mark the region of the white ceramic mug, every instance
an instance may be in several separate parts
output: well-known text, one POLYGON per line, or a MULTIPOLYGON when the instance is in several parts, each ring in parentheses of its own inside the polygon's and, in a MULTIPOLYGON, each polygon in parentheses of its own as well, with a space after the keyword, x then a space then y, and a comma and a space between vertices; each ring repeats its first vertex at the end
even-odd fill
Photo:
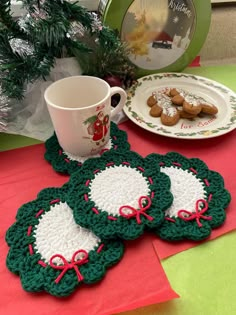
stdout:
POLYGON ((110 87, 108 83, 100 78, 89 76, 82 76, 73 76, 56 81, 47 88, 44 95, 52 122, 60 145, 64 151, 77 156, 87 156, 97 154, 104 146, 108 142, 110 135, 110 121, 112 117, 122 110, 127 98, 126 92, 121 87, 110 87), (111 102, 111 96, 115 94, 120 94, 120 101, 116 107, 112 109, 111 102))

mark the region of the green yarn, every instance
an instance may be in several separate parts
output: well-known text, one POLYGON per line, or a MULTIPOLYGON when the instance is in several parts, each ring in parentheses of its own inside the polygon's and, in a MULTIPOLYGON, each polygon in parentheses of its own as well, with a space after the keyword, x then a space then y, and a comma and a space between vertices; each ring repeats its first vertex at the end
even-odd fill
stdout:
MULTIPOLYGON (((130 151, 126 133, 118 129, 116 125, 111 123, 111 135, 115 136, 112 141, 117 146, 117 150, 112 149, 103 153, 100 158, 89 158, 80 166, 77 161, 65 162, 65 154, 57 154, 61 149, 55 135, 47 140, 45 157, 52 165, 56 171, 71 175, 70 180, 60 188, 48 188, 41 191, 35 200, 28 202, 18 209, 15 222, 8 230, 6 234, 6 240, 9 247, 6 263, 9 270, 19 276, 24 290, 31 292, 38 292, 45 291, 57 297, 63 297, 71 294, 84 283, 92 284, 103 279, 107 268, 118 262, 123 256, 124 246, 120 239, 131 240, 138 238, 146 231, 152 231, 163 240, 175 242, 187 239, 198 241, 208 238, 213 230, 223 224, 226 218, 226 211, 231 199, 230 193, 226 190, 223 177, 217 172, 210 170, 204 162, 197 158, 188 158, 176 152, 170 152, 165 155, 151 154, 144 158, 135 152, 130 151), (68 268, 58 281, 63 270, 55 269, 38 249, 36 230, 41 223, 42 217, 64 202, 69 206, 73 214, 73 218, 79 229, 83 227, 94 233, 99 239, 92 249, 88 251, 88 260, 77 267, 84 280, 80 280, 74 267, 68 268), (175 196, 172 190, 174 179, 163 172, 170 169, 192 175, 196 183, 196 203, 203 198, 208 208, 200 215, 196 216, 196 209, 188 209, 184 207, 176 210, 177 215, 168 215, 169 210, 175 203, 175 196), (119 211, 123 206, 130 211, 134 211, 132 217, 128 212, 123 217, 119 211), (181 210, 188 211, 187 217, 178 216, 181 210), (119 208, 114 213, 114 207, 124 201, 119 208)), ((198 212, 204 211, 204 203, 199 206, 198 212)), ((45 237, 45 242, 48 240, 50 246, 50 238, 45 237)), ((65 262, 71 263, 71 258, 65 262)))
POLYGON ((103 154, 100 158, 96 158, 85 161, 81 168, 71 176, 68 185, 67 202, 73 211, 74 217, 77 224, 90 229, 97 235, 103 239, 114 239, 118 237, 128 240, 134 239, 138 237, 147 229, 156 228, 161 225, 164 219, 164 212, 172 203, 173 198, 170 192, 170 181, 167 175, 160 172, 160 168, 158 164, 153 162, 150 158, 147 160, 136 153, 131 151, 123 153, 119 153, 110 151, 103 154), (123 172, 123 168, 128 168, 139 174, 142 180, 146 182, 149 189, 148 197, 151 199, 151 206, 145 213, 153 218, 150 220, 144 215, 140 215, 141 222, 139 224, 136 216, 128 219, 118 214, 110 215, 107 207, 121 198, 120 194, 126 194, 128 205, 137 201, 139 196, 137 196, 137 200, 130 200, 130 193, 134 193, 138 188, 135 183, 124 192, 123 188, 126 178, 119 180, 113 184, 112 179, 109 187, 106 186, 107 191, 102 190, 101 184, 101 202, 104 206, 97 204, 91 196, 92 193, 91 188, 94 182, 100 175, 112 170, 123 172), (112 195, 112 200, 106 199, 112 195), (109 217, 112 217, 112 221, 109 217))
MULTIPOLYGON (((54 170, 60 173, 67 174, 71 174, 79 169, 83 163, 81 163, 75 160, 68 159, 68 157, 61 147, 58 141, 56 134, 54 132, 53 136, 48 139, 45 143, 45 147, 46 151, 44 156, 47 161, 51 164, 54 170)), ((127 136, 126 132, 119 129, 117 125, 113 122, 111 122, 110 128, 110 136, 112 147, 110 150, 115 150, 119 152, 124 152, 130 149, 130 146, 127 140, 127 136)))
POLYGON ((224 188, 224 180, 221 175, 217 172, 210 170, 204 162, 197 158, 193 158, 189 159, 178 153, 174 152, 170 152, 165 155, 151 154, 146 159, 151 161, 155 160, 157 165, 161 165, 161 171, 165 167, 173 167, 177 169, 180 168, 192 174, 201 184, 204 188, 204 198, 208 204, 208 210, 202 215, 212 218, 210 219, 205 219, 200 217, 200 223, 203 226, 198 226, 196 218, 192 220, 186 221, 179 217, 166 215, 166 218, 159 228, 152 230, 161 238, 170 241, 179 241, 185 239, 189 239, 195 241, 199 241, 207 238, 210 236, 212 229, 216 228, 223 224, 226 218, 226 212, 225 210, 229 204, 231 199, 230 193, 224 188), (174 222, 168 219, 174 220, 174 222))
MULTIPOLYGON (((36 237, 35 230, 42 217, 38 215, 40 210, 43 210, 46 215, 58 202, 66 202, 65 190, 67 189, 67 184, 61 188, 50 188, 42 190, 38 195, 37 199, 23 205, 18 211, 16 221, 8 230, 6 234, 6 240, 10 248, 8 254, 6 262, 8 269, 12 272, 20 276, 23 289, 30 292, 37 292, 46 291, 51 294, 58 297, 68 296, 79 286, 83 283, 92 284, 102 279, 106 273, 106 269, 119 261, 123 254, 124 248, 122 242, 118 240, 110 241, 102 241, 101 239, 94 249, 88 252, 88 261, 80 266, 78 268, 84 279, 79 282, 75 269, 71 268, 67 270, 59 282, 55 284, 55 281, 62 271, 52 268, 48 262, 37 250, 36 245, 36 237), (29 247, 32 245, 33 253, 30 252, 29 247), (29 227, 33 227, 31 233, 29 233, 29 227), (53 199, 56 203, 50 204, 53 199), (43 262, 44 267, 38 262, 43 262), (101 250, 97 251, 100 247, 101 250)), ((55 244, 49 244, 50 247, 55 244)), ((61 237, 63 242, 63 234, 61 237)))

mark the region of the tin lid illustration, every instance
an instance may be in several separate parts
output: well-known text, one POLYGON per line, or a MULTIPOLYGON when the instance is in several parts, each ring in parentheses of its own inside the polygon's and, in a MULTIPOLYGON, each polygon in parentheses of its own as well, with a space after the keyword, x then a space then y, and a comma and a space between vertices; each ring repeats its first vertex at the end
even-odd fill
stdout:
POLYGON ((199 52, 203 45, 207 36, 210 24, 211 16, 211 3, 207 0, 124 0, 117 1, 106 0, 101 0, 99 6, 99 11, 102 16, 104 24, 119 31, 120 37, 127 44, 130 51, 129 59, 136 66, 138 77, 158 72, 173 71, 181 71, 192 62, 199 52))

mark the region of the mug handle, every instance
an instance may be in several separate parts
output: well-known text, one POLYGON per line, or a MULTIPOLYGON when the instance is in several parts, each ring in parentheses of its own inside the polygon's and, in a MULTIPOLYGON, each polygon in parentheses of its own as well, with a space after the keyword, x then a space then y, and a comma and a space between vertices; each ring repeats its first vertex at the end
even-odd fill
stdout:
POLYGON ((121 111, 125 104, 127 99, 127 96, 126 91, 119 87, 111 87, 110 90, 110 97, 111 97, 116 94, 119 94, 120 96, 121 97, 119 102, 116 107, 111 109, 111 118, 113 117, 121 111))

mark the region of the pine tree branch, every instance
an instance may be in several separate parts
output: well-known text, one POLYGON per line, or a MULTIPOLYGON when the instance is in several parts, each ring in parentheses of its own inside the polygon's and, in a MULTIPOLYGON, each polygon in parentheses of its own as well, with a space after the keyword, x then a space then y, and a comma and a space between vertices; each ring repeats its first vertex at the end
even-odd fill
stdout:
POLYGON ((37 41, 48 46, 49 47, 53 47, 57 46, 64 41, 66 33, 67 33, 70 26, 69 21, 66 20, 61 17, 56 17, 45 20, 41 19, 40 19, 34 24, 28 24, 28 28, 30 36, 32 41, 37 42, 37 41))
POLYGON ((63 57, 76 56, 84 74, 88 74, 103 77, 107 75, 118 75, 124 82, 129 75, 132 74, 133 68, 128 60, 126 47, 121 43, 116 32, 102 25, 98 18, 77 3, 72 3, 65 0, 22 0, 24 7, 28 10, 28 15, 15 21, 11 18, 10 6, 11 0, 0 0, 0 74, 2 91, 10 98, 22 99, 28 83, 36 80, 42 78, 46 79, 54 65, 55 59, 63 57), (21 39, 29 49, 18 47, 13 47, 14 40, 21 39))
POLYGON ((42 49, 41 47, 37 49, 29 55, 23 53, 19 54, 18 52, 13 50, 9 42, 7 31, 0 34, 0 58, 1 62, 0 67, 0 71, 2 91, 10 98, 22 99, 24 94, 24 90, 27 83, 32 82, 41 77, 44 78, 49 74, 52 67, 53 67, 55 58, 46 48, 42 49))
POLYGON ((25 38, 25 35, 22 30, 21 31, 17 23, 13 18, 11 12, 11 1, 9 0, 1 0, 0 3, 0 30, 7 29, 9 33, 15 34, 16 35, 22 38, 25 38))
POLYGON ((87 10, 87 9, 79 5, 79 2, 69 3, 71 2, 64 1, 62 5, 63 11, 65 15, 65 17, 71 21, 78 21, 85 27, 90 31, 92 31, 92 26, 93 20, 92 16, 87 10))
POLYGON ((10 12, 12 11, 10 9, 11 5, 11 1, 9 0, 1 0, 0 7, 0 20, 4 25, 8 26, 12 24, 12 17, 10 12))

